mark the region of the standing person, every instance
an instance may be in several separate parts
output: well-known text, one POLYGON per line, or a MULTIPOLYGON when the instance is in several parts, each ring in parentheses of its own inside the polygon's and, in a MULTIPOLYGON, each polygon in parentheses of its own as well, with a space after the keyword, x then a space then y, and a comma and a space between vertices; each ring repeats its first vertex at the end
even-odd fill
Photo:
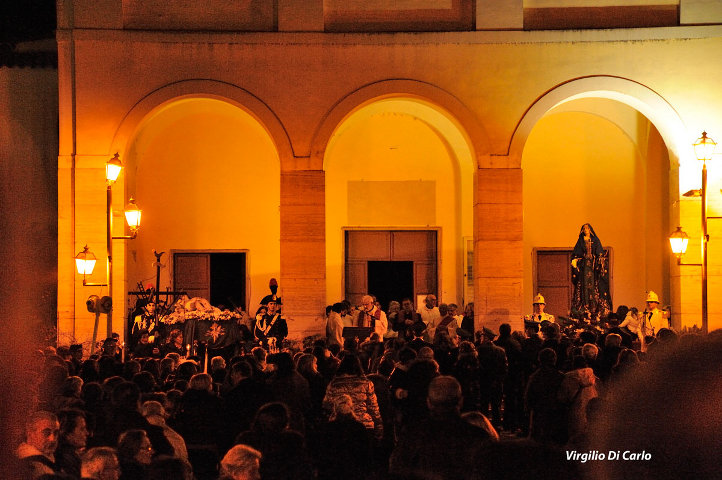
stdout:
POLYGON ((490 436, 486 431, 462 419, 460 412, 463 401, 462 390, 457 380, 449 376, 439 376, 430 381, 426 400, 429 410, 429 416, 409 424, 402 433, 390 459, 390 473, 396 478, 427 478, 464 479, 483 478, 475 469, 485 447, 490 441, 490 436))
POLYGON ((426 331, 424 340, 432 344, 436 326, 441 318, 438 307, 436 306, 437 302, 436 296, 432 294, 428 294, 425 298, 424 303, 418 310, 421 319, 426 326, 426 331))
POLYGON ((669 312, 666 310, 659 310, 659 299, 657 294, 653 291, 649 291, 646 300, 646 308, 644 312, 644 319, 647 331, 645 333, 648 335, 656 336, 660 329, 665 328, 669 328, 669 312))
POLYGON ((556 368, 557 356, 555 351, 549 347, 539 351, 538 359, 540 366, 529 378, 525 391, 525 408, 529 415, 531 438, 542 443, 563 443, 566 435, 564 428, 566 421, 564 417, 565 411, 557 397, 557 393, 565 376, 556 368))
POLYGON ((473 341, 475 332, 474 313, 474 303, 470 301, 466 306, 464 310, 464 314, 460 324, 460 328, 459 333, 463 340, 473 341))
POLYGON ((503 393, 503 385, 508 369, 507 357, 504 349, 495 345, 493 341, 497 335, 487 327, 483 327, 480 337, 480 342, 477 348, 479 363, 481 413, 490 418, 495 429, 501 429, 501 405, 503 393), (488 414, 491 408, 491 415, 488 414))
POLYGON ((343 324, 344 304, 339 302, 332 305, 327 321, 326 328, 327 345, 337 345, 342 348, 344 339, 342 335, 344 326, 343 324))
POLYGON ((532 321, 539 324, 544 321, 555 323, 555 316, 545 312, 545 299, 540 292, 533 298, 533 314, 525 316, 524 321, 532 321))
POLYGON ((267 314, 257 317, 254 329, 254 335, 263 346, 272 350, 281 349, 283 340, 288 336, 288 327, 286 321, 282 316, 279 310, 280 299, 268 301, 267 308, 267 314))
POLYGON ((359 315, 359 326, 369 326, 372 328, 372 332, 378 334, 379 338, 383 338, 388 329, 388 322, 386 314, 376 304, 373 297, 370 295, 364 295, 362 298, 362 309, 359 315))
POLYGON ((391 322, 391 327, 398 332, 398 335, 409 341, 413 338, 412 328, 414 324, 421 321, 421 316, 414 309, 414 305, 410 298, 402 298, 401 305, 401 309, 396 316, 395 321, 391 322))
POLYGON ((502 323, 499 328, 499 336, 494 343, 505 350, 508 366, 508 371, 503 385, 504 407, 503 426, 505 430, 514 433, 521 425, 522 406, 523 398, 521 344, 511 336, 511 326, 507 323, 502 323))
MULTIPOLYGON (((264 296, 261 301, 259 305, 266 305, 270 302, 273 301, 277 303, 277 305, 282 305, 281 297, 277 295, 278 291, 278 283, 275 278, 271 278, 269 282, 269 287, 271 294, 264 296)), ((278 308, 279 313, 281 308, 278 308)))
POLYGON ((328 412, 333 412, 333 406, 341 395, 349 395, 353 401, 353 408, 356 419, 364 425, 370 437, 380 440, 383 435, 383 424, 373 383, 365 375, 360 360, 357 355, 347 354, 342 360, 334 377, 328 385, 323 402, 324 409, 328 412))
POLYGON ((589 223, 582 224, 572 255, 572 282, 574 286, 571 309, 572 317, 590 319, 607 316, 611 310, 611 300, 609 290, 609 265, 607 253, 604 249, 600 240, 589 223))

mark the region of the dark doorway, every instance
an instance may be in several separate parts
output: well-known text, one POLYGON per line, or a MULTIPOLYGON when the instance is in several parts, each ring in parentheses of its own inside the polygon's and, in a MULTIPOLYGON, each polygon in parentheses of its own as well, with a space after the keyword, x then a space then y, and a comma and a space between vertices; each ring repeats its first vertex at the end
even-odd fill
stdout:
POLYGON ((215 306, 224 307, 232 310, 239 306, 245 308, 245 294, 246 290, 245 279, 246 265, 245 253, 227 253, 210 253, 210 292, 211 294, 210 303, 215 306))
POLYGON ((246 293, 246 276, 247 254, 243 252, 221 252, 205 251, 184 252, 174 252, 173 259, 174 263, 173 274, 175 291, 184 291, 191 297, 199 297, 207 299, 214 306, 231 309, 238 307, 247 308, 246 293))
POLYGON ((395 300, 400 302, 403 298, 408 297, 413 299, 414 293, 413 285, 414 281, 413 268, 413 261, 368 261, 368 293, 375 296, 382 306, 382 310, 386 311, 390 301, 395 300))

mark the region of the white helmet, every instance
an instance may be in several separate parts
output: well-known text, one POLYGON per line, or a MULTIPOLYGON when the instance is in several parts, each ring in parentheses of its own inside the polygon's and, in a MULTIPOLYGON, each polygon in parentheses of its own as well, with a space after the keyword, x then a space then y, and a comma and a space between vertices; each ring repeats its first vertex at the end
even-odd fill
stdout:
POLYGON ((653 291, 649 291, 647 295, 646 302, 654 302, 659 303, 659 298, 657 294, 653 291))
POLYGON ((545 304, 545 300, 541 293, 539 293, 534 297, 533 304, 545 304))

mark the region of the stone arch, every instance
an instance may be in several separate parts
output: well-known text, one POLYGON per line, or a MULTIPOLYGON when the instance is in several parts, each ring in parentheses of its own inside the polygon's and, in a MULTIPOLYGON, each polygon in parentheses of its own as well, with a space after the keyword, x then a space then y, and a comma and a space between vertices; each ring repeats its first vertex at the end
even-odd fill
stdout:
POLYGON ((465 137, 470 147, 476 168, 484 166, 490 147, 488 135, 474 113, 469 110, 459 99, 439 87, 421 81, 404 79, 394 79, 372 83, 359 88, 338 101, 322 120, 312 138, 310 159, 311 169, 324 170, 324 158, 327 145, 337 127, 356 110, 375 101, 391 98, 403 98, 414 99, 443 112, 459 129, 465 137))
POLYGON ((204 79, 189 79, 168 84, 151 92, 141 99, 128 111, 115 132, 111 144, 111 152, 124 152, 133 141, 133 137, 145 120, 165 105, 184 98, 208 98, 227 102, 243 110, 256 119, 265 129, 276 147, 281 164, 281 170, 284 170, 284 163, 293 158, 293 150, 288 133, 278 117, 267 104, 249 92, 237 86, 220 81, 204 79))
POLYGON ((680 162, 686 160, 690 153, 686 145, 690 144, 687 129, 676 110, 658 93, 641 83, 621 77, 599 75, 573 79, 558 85, 546 92, 530 105, 516 126, 508 147, 507 153, 517 167, 521 166, 522 151, 530 132, 543 115, 558 104, 580 98, 595 97, 612 99, 626 104, 634 108, 647 117, 655 126, 667 145, 672 168, 678 168, 680 162))

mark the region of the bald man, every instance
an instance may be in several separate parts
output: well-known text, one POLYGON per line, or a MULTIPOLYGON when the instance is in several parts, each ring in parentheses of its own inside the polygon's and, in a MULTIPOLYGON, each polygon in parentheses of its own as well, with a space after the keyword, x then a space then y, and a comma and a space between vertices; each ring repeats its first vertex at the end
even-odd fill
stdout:
POLYGON ((429 410, 429 417, 411 424, 401 433, 398 444, 392 453, 390 461, 390 473, 401 478, 440 478, 467 479, 480 478, 474 467, 482 449, 491 441, 490 435, 483 429, 469 423, 461 418, 460 411, 463 400, 460 383, 452 376, 438 376, 431 381, 428 390, 427 403, 429 410))

